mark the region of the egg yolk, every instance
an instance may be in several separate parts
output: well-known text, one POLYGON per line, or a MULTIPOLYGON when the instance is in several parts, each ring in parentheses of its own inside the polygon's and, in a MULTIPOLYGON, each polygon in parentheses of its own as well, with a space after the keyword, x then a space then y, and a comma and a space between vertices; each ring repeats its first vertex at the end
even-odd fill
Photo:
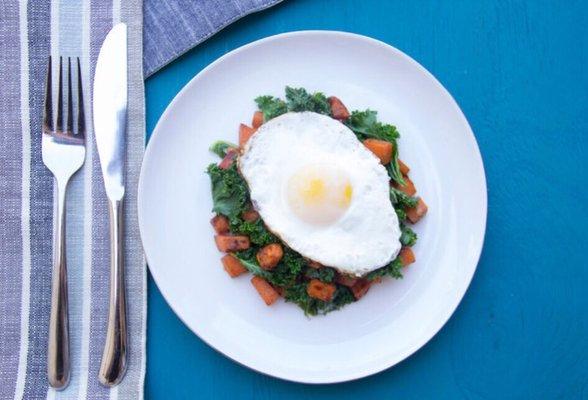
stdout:
POLYGON ((353 188, 346 174, 341 170, 329 165, 314 165, 304 167, 293 173, 287 182, 285 194, 288 205, 299 218, 311 224, 324 225, 332 223, 340 218, 350 206, 353 195, 353 188))

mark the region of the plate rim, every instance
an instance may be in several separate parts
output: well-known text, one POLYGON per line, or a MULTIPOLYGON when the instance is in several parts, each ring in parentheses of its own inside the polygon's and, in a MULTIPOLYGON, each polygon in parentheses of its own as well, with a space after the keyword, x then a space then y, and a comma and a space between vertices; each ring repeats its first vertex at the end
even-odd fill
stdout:
POLYGON ((185 326, 208 346, 234 362, 258 373, 287 381, 309 384, 326 384, 348 382, 364 378, 384 371, 402 362, 421 349, 436 336, 454 314, 461 303, 470 286, 478 266, 484 246, 487 228, 488 210, 488 191, 485 167, 479 145, 470 124, 458 103, 451 94, 436 77, 417 61, 399 49, 381 40, 356 33, 338 30, 296 30, 268 36, 240 46, 220 56, 197 73, 180 89, 162 113, 152 131, 144 153, 137 189, 138 220, 140 236, 146 262, 152 277, 166 303, 185 326), (312 379, 312 377, 288 376, 284 374, 264 371, 252 365, 248 365, 227 354, 204 338, 183 318, 163 291, 152 269, 144 239, 144 213, 143 200, 146 161, 150 156, 152 149, 153 138, 161 135, 158 129, 163 120, 167 118, 177 102, 181 101, 191 87, 211 70, 226 59, 256 46, 280 39, 308 35, 327 35, 362 41, 381 47, 386 51, 391 51, 408 62, 426 76, 429 80, 449 102, 467 128, 467 135, 474 145, 475 154, 481 170, 483 193, 480 206, 483 218, 481 222, 481 234, 475 253, 475 264, 465 282, 462 291, 442 322, 436 329, 432 329, 422 342, 408 347, 403 351, 374 367, 366 367, 353 373, 340 374, 331 378, 312 379))

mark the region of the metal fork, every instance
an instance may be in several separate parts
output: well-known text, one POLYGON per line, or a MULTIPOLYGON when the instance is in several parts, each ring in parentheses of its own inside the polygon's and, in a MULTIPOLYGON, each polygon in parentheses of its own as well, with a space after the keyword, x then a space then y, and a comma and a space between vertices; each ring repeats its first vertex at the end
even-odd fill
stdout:
POLYGON ((65 127, 63 117, 63 105, 62 56, 59 61, 57 112, 55 127, 53 121, 52 82, 51 56, 48 65, 42 133, 42 158, 44 163, 54 176, 57 190, 57 201, 54 205, 55 225, 53 240, 53 259, 51 308, 49 329, 47 373, 50 385, 57 389, 64 389, 69 382, 70 368, 68 324, 68 304, 66 254, 66 221, 65 210, 66 190, 69 179, 83 164, 85 157, 85 123, 80 62, 77 58, 77 134, 74 133, 71 59, 68 57, 67 84, 67 113, 65 127))

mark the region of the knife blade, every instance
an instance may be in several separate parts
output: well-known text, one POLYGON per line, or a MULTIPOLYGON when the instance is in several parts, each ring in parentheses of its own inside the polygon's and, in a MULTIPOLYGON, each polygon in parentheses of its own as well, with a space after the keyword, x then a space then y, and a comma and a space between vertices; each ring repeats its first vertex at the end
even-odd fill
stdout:
POLYGON ((128 93, 127 84, 127 26, 121 23, 114 26, 105 39, 98 56, 93 87, 93 112, 94 132, 107 196, 109 200, 110 234, 110 277, 109 310, 105 343, 98 377, 101 384, 108 387, 116 386, 122 379, 126 371, 127 361, 127 333, 123 238, 123 199, 125 192, 124 175, 128 93))
POLYGON ((106 37, 99 53, 96 67, 93 91, 93 111, 95 136, 107 195, 110 200, 120 200, 124 195, 124 172, 127 107, 127 26, 123 23, 119 23, 113 27, 106 37))

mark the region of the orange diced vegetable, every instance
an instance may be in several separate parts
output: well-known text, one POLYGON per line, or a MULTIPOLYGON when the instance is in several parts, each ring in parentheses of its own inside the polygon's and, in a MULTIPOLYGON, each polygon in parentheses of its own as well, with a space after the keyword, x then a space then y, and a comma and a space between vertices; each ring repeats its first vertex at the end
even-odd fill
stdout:
POLYGON ((357 281, 351 288, 352 293, 356 299, 357 300, 358 300, 365 295, 368 291, 370 287, 371 283, 366 279, 358 279, 357 281))
POLYGON ((217 246, 220 251, 225 252, 230 252, 244 250, 248 249, 250 246, 250 241, 247 236, 219 235, 215 235, 215 241, 217 246))
POLYGON ((332 96, 328 98, 331 109, 331 114, 334 119, 345 120, 349 118, 350 114, 348 110, 341 100, 336 97, 332 96))
POLYGON ((225 156, 219 164, 220 169, 227 169, 231 166, 238 155, 238 151, 235 149, 230 149, 226 154, 225 156))
POLYGON ((251 280, 251 282, 263 300, 268 306, 273 304, 279 297, 279 293, 275 290, 273 286, 264 279, 255 275, 251 280))
POLYGON ((252 127, 255 129, 259 128, 264 122, 264 117, 262 112, 261 111, 257 111, 253 114, 252 123, 252 127))
POLYGON ((382 140, 374 139, 367 139, 362 142, 366 147, 380 159, 381 163, 385 165, 389 163, 392 159, 393 145, 392 143, 382 140))
POLYGON ((409 196, 414 196, 416 193, 416 188, 414 184, 411 179, 407 177, 409 176, 403 176, 404 182, 405 180, 405 185, 403 185, 395 184, 395 187, 409 196))
POLYGON ((217 234, 224 234, 228 232, 230 228, 228 218, 222 215, 219 214, 212 218, 210 222, 214 229, 217 234))
POLYGON ((403 247, 400 252, 398 256, 399 257, 401 261, 403 266, 405 267, 415 262, 415 257, 414 253, 410 247, 403 247))
POLYGON ((338 273, 335 278, 335 281, 343 286, 352 287, 357 283, 358 279, 349 275, 343 274, 338 273))
POLYGON ((410 170, 409 166, 405 164, 402 160, 398 160, 400 172, 404 175, 406 175, 408 174, 410 170))
POLYGON ((222 263, 225 270, 232 278, 234 278, 248 271, 239 260, 235 257, 229 254, 227 254, 221 258, 222 263))
POLYGON ((254 222, 258 220, 260 217, 259 213, 256 211, 252 209, 250 210, 244 211, 241 216, 242 217, 244 221, 250 222, 254 222))
POLYGON ((279 263, 283 256, 283 250, 281 245, 276 243, 275 243, 264 246, 257 253, 256 257, 259 264, 262 269, 267 270, 272 270, 279 263))
POLYGON ((336 286, 333 284, 323 282, 317 279, 311 279, 307 287, 307 294, 311 297, 324 301, 330 301, 332 298, 336 290, 336 286))
POLYGON ((419 198, 417 205, 415 207, 406 209, 406 213, 407 217, 413 224, 418 222, 427 212, 428 208, 426 204, 422 199, 423 198, 419 198))
POLYGON ((239 144, 242 148, 250 138, 256 131, 256 129, 250 127, 244 124, 240 124, 239 131, 239 144))

